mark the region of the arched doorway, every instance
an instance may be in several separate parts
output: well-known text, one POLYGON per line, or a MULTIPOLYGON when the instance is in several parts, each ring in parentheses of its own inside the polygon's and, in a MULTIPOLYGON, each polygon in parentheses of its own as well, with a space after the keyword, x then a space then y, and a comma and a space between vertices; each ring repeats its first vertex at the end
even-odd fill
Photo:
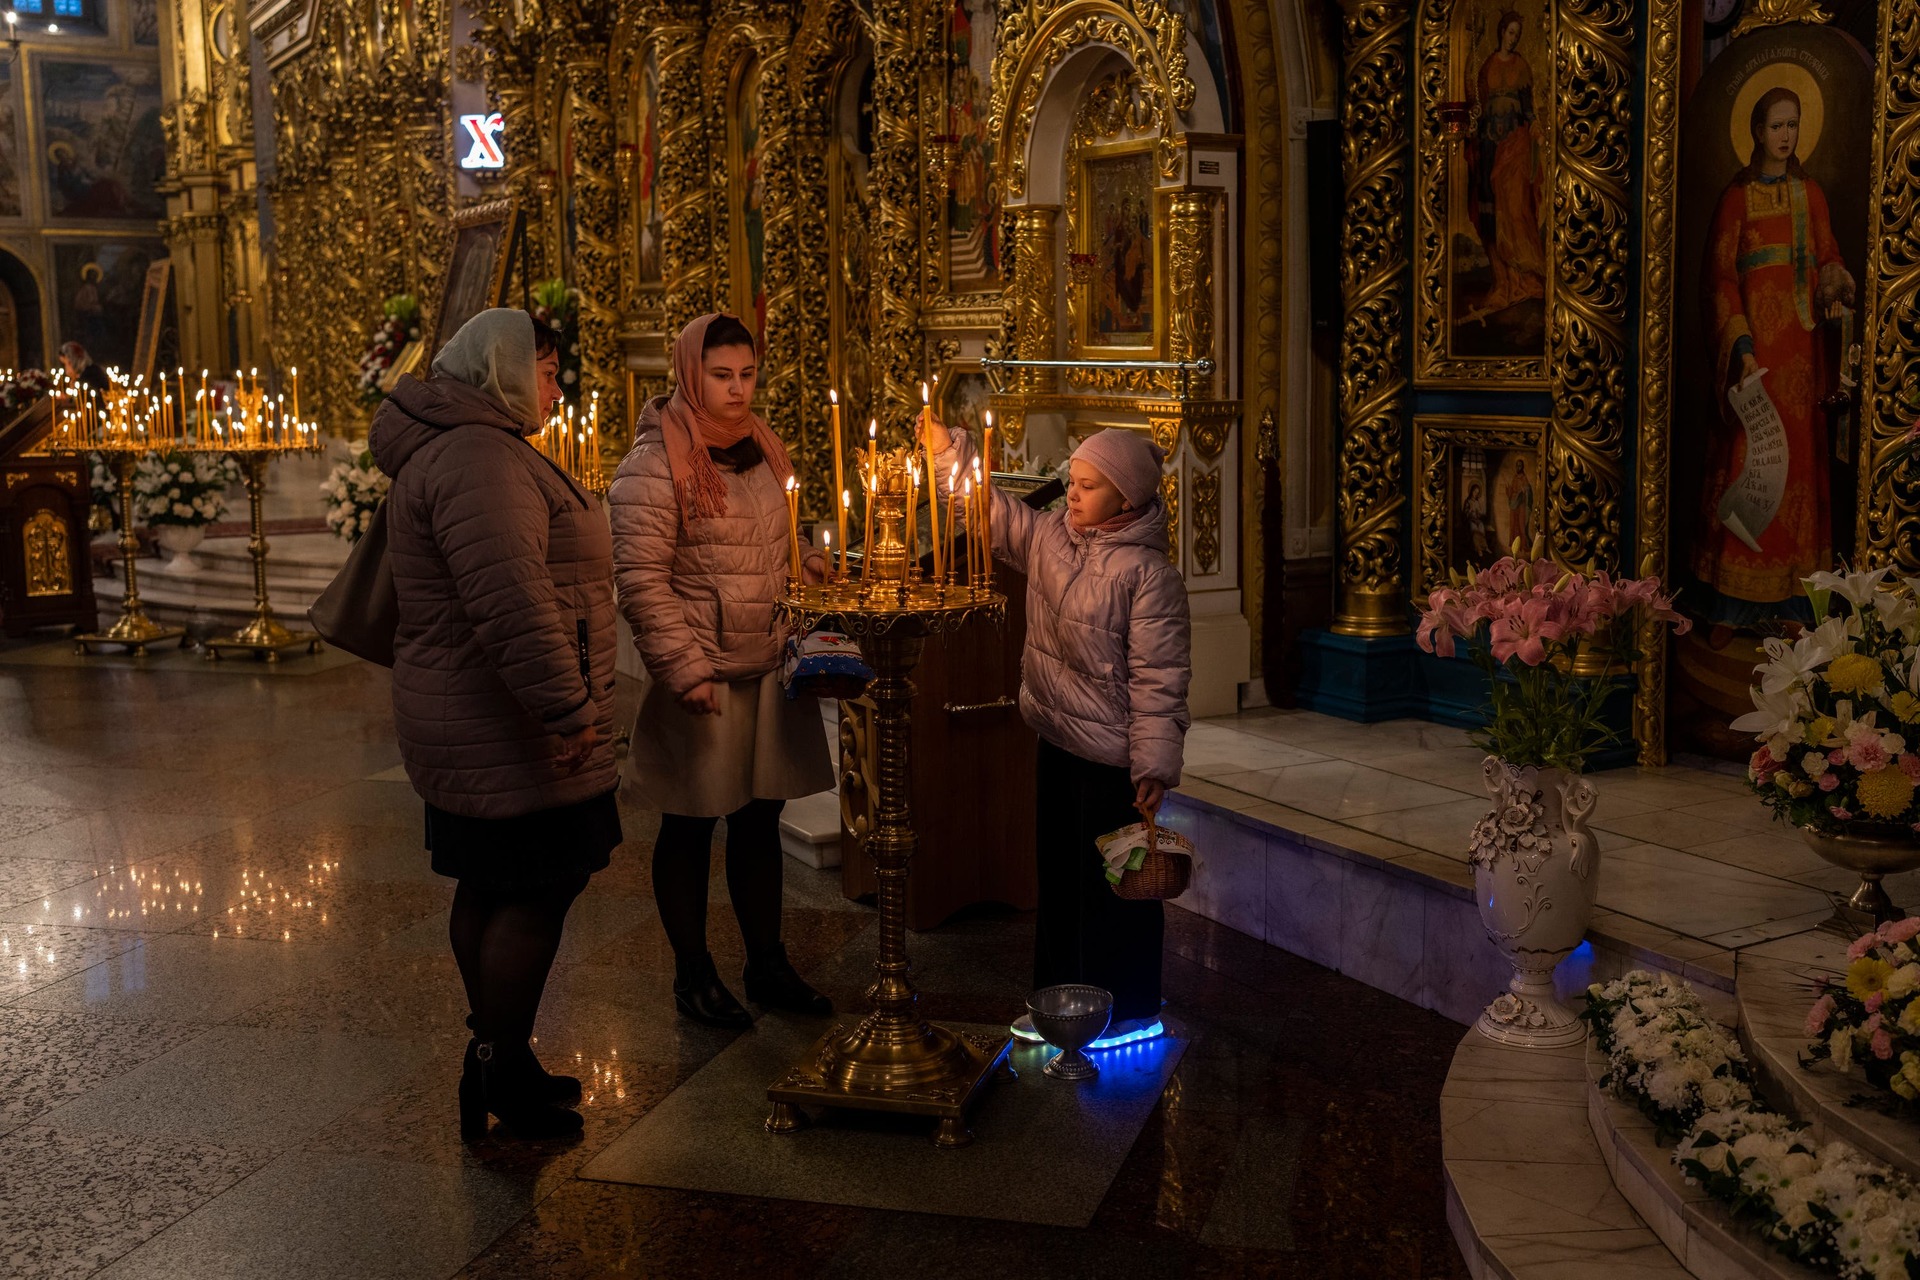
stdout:
POLYGON ((44 343, 41 294, 38 282, 27 264, 9 249, 0 246, 0 369, 43 368, 46 354, 44 343))

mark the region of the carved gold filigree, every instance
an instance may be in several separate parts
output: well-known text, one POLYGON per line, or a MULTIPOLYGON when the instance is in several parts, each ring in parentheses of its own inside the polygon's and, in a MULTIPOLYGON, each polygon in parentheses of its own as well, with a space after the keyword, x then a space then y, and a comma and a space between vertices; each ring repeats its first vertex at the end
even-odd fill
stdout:
POLYGON ((1179 474, 1177 467, 1163 475, 1161 485, 1161 494, 1167 517, 1168 560, 1177 567, 1180 561, 1181 515, 1181 495, 1179 474))
POLYGON ((1219 467, 1197 469, 1194 477, 1192 510, 1194 563, 1197 574, 1203 576, 1215 574, 1219 563, 1221 519, 1221 472, 1219 467))
POLYGON ((945 28, 909 0, 873 0, 870 11, 873 54, 873 155, 869 172, 873 214, 872 256, 873 266, 874 328, 871 361, 876 413, 885 431, 905 433, 920 408, 918 392, 923 356, 919 322, 922 234, 927 223, 920 180, 922 135, 923 79, 939 62, 939 33, 945 28))
POLYGON ((702 92, 703 23, 695 5, 674 14, 657 27, 655 35, 660 88, 657 106, 660 147, 657 177, 662 213, 663 301, 667 333, 676 333, 687 323, 711 310, 718 296, 711 249, 710 214, 713 186, 702 92))
POLYGON ((1026 195, 1028 142, 1048 72, 1080 45, 1104 43, 1120 50, 1141 73, 1140 83, 1157 125, 1156 162, 1164 179, 1177 177, 1179 157, 1174 138, 1181 132, 1179 118, 1192 108, 1196 87, 1187 73, 1185 20, 1162 0, 1037 0, 1002 10, 997 24, 991 107, 993 139, 1007 194, 1016 199, 1026 195))
MULTIPOLYGON (((1650 0, 1648 13, 1647 76, 1642 174, 1640 376, 1635 568, 1666 580, 1669 566, 1669 454, 1674 388, 1672 311, 1675 295, 1675 224, 1677 201, 1682 0, 1650 0)), ((1664 626, 1649 619, 1637 645, 1646 656, 1639 665, 1634 701, 1634 736, 1640 748, 1639 763, 1650 766, 1665 763, 1665 724, 1668 649, 1664 626)))
POLYGON ((1409 145, 1405 121, 1408 68, 1406 0, 1343 0, 1345 85, 1343 113, 1343 171, 1347 204, 1342 236, 1341 274, 1344 321, 1340 369, 1339 572, 1340 596, 1333 630, 1350 636, 1381 636, 1406 632, 1404 562, 1402 550, 1404 414, 1408 382, 1402 369, 1406 282, 1405 215, 1409 145))
POLYGON ((1731 39, 1768 26, 1791 23, 1822 24, 1829 22, 1832 17, 1818 0, 1747 0, 1746 6, 1731 33, 1731 39))
MULTIPOLYGON (((1546 386, 1546 353, 1521 357, 1474 357, 1453 355, 1450 342, 1454 311, 1451 233, 1452 166, 1464 162, 1458 143, 1449 139, 1441 118, 1441 106, 1458 98, 1452 74, 1458 53, 1451 46, 1457 6, 1472 0, 1421 0, 1417 35, 1418 137, 1415 191, 1416 286, 1414 296, 1415 379, 1419 385, 1445 387, 1546 386)), ((1535 86, 1536 137, 1549 133, 1550 109, 1542 86, 1535 86)), ((1552 6, 1540 2, 1535 20, 1551 32, 1552 6)))
POLYGON ((1631 88, 1633 81, 1634 6, 1629 0, 1566 0, 1558 7, 1555 38, 1556 157, 1552 263, 1555 270, 1548 338, 1552 413, 1547 462, 1547 535, 1550 553, 1563 564, 1619 568, 1627 382, 1631 368, 1626 323, 1630 285, 1631 88))
POLYGON ((71 595, 74 590, 70 541, 66 523, 51 511, 42 508, 26 519, 21 528, 25 573, 26 597, 33 598, 71 595))
POLYGON ((1903 575, 1920 570, 1920 468, 1911 460, 1889 469, 1882 455, 1910 426, 1916 381, 1913 371, 1920 348, 1920 243, 1911 230, 1920 222, 1920 8, 1910 4, 1881 5, 1874 133, 1875 189, 1869 202, 1868 259, 1862 327, 1866 348, 1861 417, 1865 430, 1857 543, 1869 564, 1894 564, 1903 575))

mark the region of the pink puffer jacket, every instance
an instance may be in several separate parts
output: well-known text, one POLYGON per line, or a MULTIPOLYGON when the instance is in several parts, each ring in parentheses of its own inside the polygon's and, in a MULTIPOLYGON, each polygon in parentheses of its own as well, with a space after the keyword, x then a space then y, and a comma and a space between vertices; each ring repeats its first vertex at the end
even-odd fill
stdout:
POLYGON ((601 506, 524 441, 505 407, 466 383, 441 377, 424 383, 406 376, 383 404, 372 425, 369 443, 379 467, 394 479, 388 503, 389 553, 400 607, 392 691, 397 736, 409 778, 423 799, 451 813, 478 818, 505 818, 582 801, 612 790, 618 781, 612 734, 615 636, 610 537, 601 506), (569 774, 556 762, 557 738, 597 725, 600 741, 583 767, 569 774))
MULTIPOLYGON (((788 565, 789 516, 785 495, 770 466, 759 463, 743 471, 720 467, 727 488, 726 515, 684 522, 677 503, 665 445, 659 433, 659 397, 644 406, 636 426, 636 443, 619 467, 609 493, 618 599, 650 676, 677 697, 708 680, 735 681, 758 677, 778 667, 785 632, 776 619, 774 603, 784 592, 788 565)), ((816 561, 819 555, 803 542, 803 552, 816 561)))
MULTIPOLYGON (((1070 529, 1065 509, 1041 513, 995 489, 992 514, 996 556, 1028 575, 1027 627, 1019 702, 1023 718, 1041 737, 1090 761, 1128 769, 1133 782, 1153 780, 1173 789, 1181 780, 1184 739, 1191 722, 1187 701, 1191 674, 1190 611, 1184 581, 1168 561, 1166 513, 1160 504, 1137 521, 1113 532, 1070 529)), ((936 461, 937 475, 947 476, 955 460, 968 472, 975 452, 964 432, 955 431, 953 449, 936 461)))

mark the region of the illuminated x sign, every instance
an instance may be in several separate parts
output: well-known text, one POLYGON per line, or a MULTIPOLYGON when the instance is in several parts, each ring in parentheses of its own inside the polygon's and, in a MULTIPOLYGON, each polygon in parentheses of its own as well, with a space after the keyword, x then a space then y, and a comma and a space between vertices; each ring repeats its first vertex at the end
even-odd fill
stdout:
POLYGON ((495 170, 504 168, 504 152, 499 140, 503 129, 503 118, 499 112, 489 114, 464 114, 459 117, 460 125, 471 142, 470 150, 460 159, 460 168, 470 170, 495 170))

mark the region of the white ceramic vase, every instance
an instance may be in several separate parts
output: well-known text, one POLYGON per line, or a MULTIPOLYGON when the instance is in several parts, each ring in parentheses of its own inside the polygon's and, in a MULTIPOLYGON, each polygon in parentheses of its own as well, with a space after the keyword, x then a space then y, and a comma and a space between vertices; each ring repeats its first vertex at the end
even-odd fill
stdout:
POLYGON ((1584 1023, 1554 995, 1553 970, 1582 942, 1594 903, 1601 851, 1587 823, 1599 796, 1588 779, 1553 768, 1511 765, 1490 755, 1483 764, 1484 779, 1494 807, 1472 832, 1470 851, 1478 908, 1489 937, 1514 969, 1508 991, 1489 1004, 1476 1027, 1491 1039, 1514 1046, 1546 1048, 1578 1043, 1585 1037, 1584 1023))
POLYGON ((170 525, 155 525, 155 536, 159 546, 172 557, 159 567, 159 571, 170 574, 186 574, 198 571, 201 566, 192 557, 192 552, 204 541, 206 534, 205 526, 170 525))

